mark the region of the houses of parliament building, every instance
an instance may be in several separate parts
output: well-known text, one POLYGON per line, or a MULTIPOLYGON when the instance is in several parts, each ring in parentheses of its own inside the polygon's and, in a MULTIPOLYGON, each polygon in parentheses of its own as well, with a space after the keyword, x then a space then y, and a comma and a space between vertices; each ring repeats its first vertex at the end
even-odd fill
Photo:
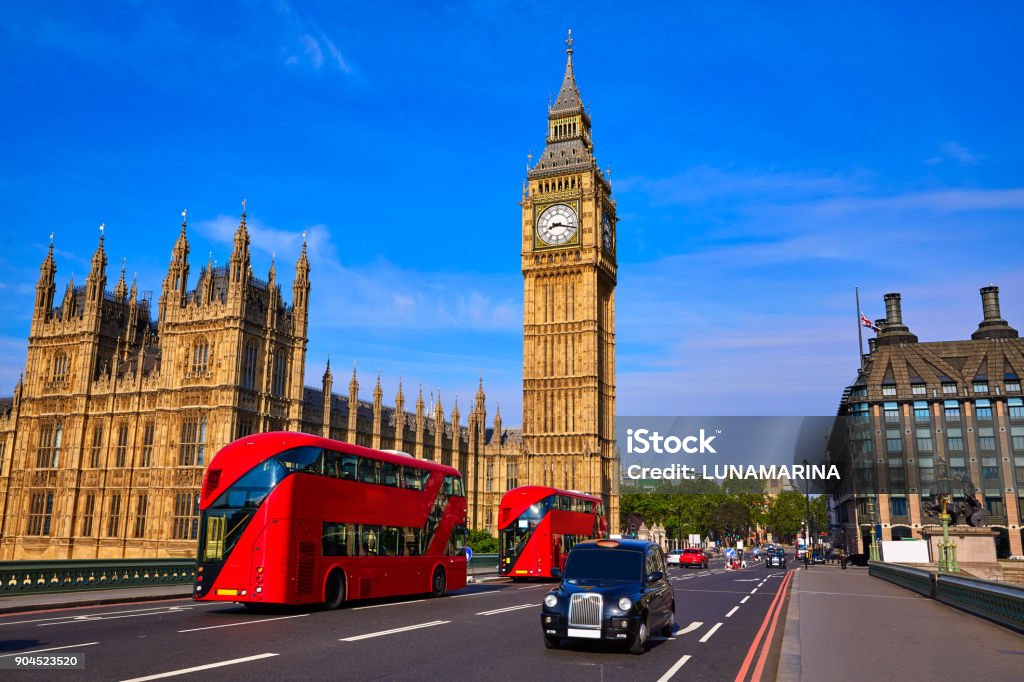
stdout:
POLYGON ((528 173, 523 192, 524 360, 522 429, 506 429, 497 410, 489 423, 482 377, 463 426, 457 401, 447 416, 440 401, 428 410, 421 393, 407 401, 400 383, 392 405, 386 405, 378 376, 370 401, 360 399, 360 381, 354 369, 345 394, 336 393, 329 361, 319 388, 304 385, 312 271, 304 243, 287 303, 273 264, 265 280, 254 276, 250 261, 250 237, 243 209, 226 266, 205 265, 191 289, 188 228, 183 219, 156 305, 126 281, 123 266, 118 281, 108 290, 107 260, 102 233, 83 286, 70 281, 58 297, 52 242, 37 279, 25 370, 12 395, 0 400, 0 560, 194 556, 198 532, 199 492, 205 468, 219 448, 247 434, 278 430, 300 431, 380 449, 394 449, 457 467, 463 473, 469 506, 469 525, 495 534, 499 501, 506 489, 539 483, 601 494, 614 524, 618 515, 618 459, 615 447, 614 311, 616 218, 610 183, 593 156, 589 119, 575 83, 570 37, 566 70, 559 96, 549 108, 545 151, 528 173))

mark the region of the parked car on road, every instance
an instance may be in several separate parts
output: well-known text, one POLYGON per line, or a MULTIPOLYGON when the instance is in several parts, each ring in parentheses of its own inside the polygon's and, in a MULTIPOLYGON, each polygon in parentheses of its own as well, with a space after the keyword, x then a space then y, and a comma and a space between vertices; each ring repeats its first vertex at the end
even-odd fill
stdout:
POLYGON ((696 566, 702 568, 708 568, 709 564, 709 560, 706 554, 700 548, 688 548, 682 550, 678 561, 680 567, 696 566))
POLYGON ((657 543, 637 540, 592 540, 576 543, 566 558, 564 572, 553 569, 553 574, 562 581, 544 596, 541 621, 546 648, 557 648, 565 641, 589 639, 626 642, 633 654, 643 654, 650 633, 655 632, 667 637, 672 634, 675 624, 675 601, 673 589, 667 578, 664 554, 657 543))

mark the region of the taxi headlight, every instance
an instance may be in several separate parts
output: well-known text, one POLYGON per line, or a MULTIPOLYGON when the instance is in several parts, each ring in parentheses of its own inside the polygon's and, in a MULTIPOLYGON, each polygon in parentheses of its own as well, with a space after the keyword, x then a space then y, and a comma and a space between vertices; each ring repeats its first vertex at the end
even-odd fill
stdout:
POLYGON ((558 599, 556 595, 552 594, 547 594, 544 599, 544 603, 548 608, 553 608, 558 604, 558 599))
POLYGON ((622 597, 618 602, 618 606, 620 610, 625 612, 630 610, 632 606, 632 601, 627 597, 622 597))

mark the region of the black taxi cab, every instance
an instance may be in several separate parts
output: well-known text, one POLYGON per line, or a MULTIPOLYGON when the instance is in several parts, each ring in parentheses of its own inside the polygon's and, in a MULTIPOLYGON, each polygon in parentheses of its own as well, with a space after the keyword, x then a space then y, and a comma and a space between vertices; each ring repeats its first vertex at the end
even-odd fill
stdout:
POLYGON ((627 643, 632 653, 643 654, 651 632, 670 637, 675 625, 675 601, 673 589, 667 578, 664 552, 659 545, 652 542, 622 539, 585 541, 575 545, 566 558, 564 572, 552 572, 562 582, 545 595, 541 615, 545 646, 555 649, 565 641, 592 639, 627 643))

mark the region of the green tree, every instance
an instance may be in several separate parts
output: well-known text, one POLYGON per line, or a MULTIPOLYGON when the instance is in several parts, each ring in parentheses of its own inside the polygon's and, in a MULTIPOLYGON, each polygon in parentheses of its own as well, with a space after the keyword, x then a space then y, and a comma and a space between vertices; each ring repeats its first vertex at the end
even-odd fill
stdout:
POLYGON ((469 531, 468 545, 475 554, 494 554, 498 553, 498 539, 490 535, 488 531, 480 529, 473 529, 469 531))
POLYGON ((765 525, 777 539, 792 539, 800 531, 802 523, 806 518, 806 500, 803 494, 793 491, 784 491, 775 496, 768 505, 768 509, 765 515, 765 525))

